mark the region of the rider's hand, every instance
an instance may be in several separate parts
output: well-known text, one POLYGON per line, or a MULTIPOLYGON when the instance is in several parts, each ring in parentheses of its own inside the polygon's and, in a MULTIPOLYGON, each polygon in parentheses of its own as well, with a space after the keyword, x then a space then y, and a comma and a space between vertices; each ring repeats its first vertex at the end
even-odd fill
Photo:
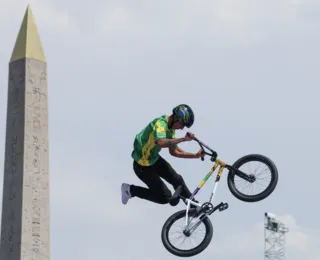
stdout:
POLYGON ((201 149, 195 154, 195 158, 202 158, 200 157, 205 155, 203 151, 203 149, 201 149))
POLYGON ((188 141, 190 141, 194 139, 195 135, 193 133, 189 132, 187 132, 185 136, 185 140, 188 141))

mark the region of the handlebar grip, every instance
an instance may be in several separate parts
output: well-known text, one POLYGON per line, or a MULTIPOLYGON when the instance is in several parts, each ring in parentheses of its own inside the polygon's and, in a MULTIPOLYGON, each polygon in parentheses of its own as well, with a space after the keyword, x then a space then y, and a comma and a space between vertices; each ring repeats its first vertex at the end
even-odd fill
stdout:
POLYGON ((204 161, 204 157, 205 155, 204 151, 202 151, 201 158, 202 161, 204 161))
MULTIPOLYGON (((189 137, 190 137, 190 133, 188 131, 186 135, 189 137)), ((196 138, 193 139, 196 140, 196 138)))
MULTIPOLYGON (((194 140, 198 142, 200 141, 195 137, 194 136, 194 140)), ((189 137, 190 137, 190 133, 188 131, 186 135, 189 137)))

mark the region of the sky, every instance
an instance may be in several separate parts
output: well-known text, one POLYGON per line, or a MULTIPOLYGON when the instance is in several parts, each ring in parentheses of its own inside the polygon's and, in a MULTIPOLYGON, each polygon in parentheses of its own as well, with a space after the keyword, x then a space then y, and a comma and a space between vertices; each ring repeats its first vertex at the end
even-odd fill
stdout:
MULTIPOLYGON (((231 164, 241 156, 251 153, 261 153, 271 158, 279 169, 279 183, 273 194, 265 200, 255 203, 241 202, 231 195, 226 182, 227 170, 222 177, 215 202, 228 202, 230 208, 211 217, 214 228, 213 241, 203 253, 189 259, 217 259, 232 260, 240 257, 249 260, 264 259, 264 212, 272 212, 290 228, 286 236, 286 260, 319 260, 320 238, 319 210, 317 206, 319 175, 317 168, 320 145, 318 111, 320 53, 318 49, 320 42, 320 2, 311 0, 275 1, 230 0, 218 1, 141 1, 106 1, 92 0, 91 5, 87 2, 54 0, 0 0, 0 29, 1 33, 0 68, 0 165, 3 165, 8 76, 8 65, 16 38, 28 3, 32 9, 48 63, 49 134, 51 218, 51 259, 68 260, 106 259, 125 260, 172 260, 177 258, 166 251, 161 242, 161 227, 170 215, 183 208, 182 202, 176 207, 155 204, 135 198, 122 206, 120 188, 122 182, 144 186, 133 173, 131 153, 134 136, 155 117, 171 113, 172 108, 179 103, 188 103, 195 110, 195 124, 190 130, 201 140, 218 152, 219 158, 231 164)), ((195 189, 213 164, 209 161, 179 159, 172 157, 165 148, 160 152, 184 178, 191 190, 195 189)), ((208 198, 214 183, 212 177, 201 190, 198 198, 202 201, 208 198)), ((194 142, 180 144, 185 151, 196 152, 199 146, 194 142)), ((184 136, 187 128, 177 133, 178 138, 184 136)))

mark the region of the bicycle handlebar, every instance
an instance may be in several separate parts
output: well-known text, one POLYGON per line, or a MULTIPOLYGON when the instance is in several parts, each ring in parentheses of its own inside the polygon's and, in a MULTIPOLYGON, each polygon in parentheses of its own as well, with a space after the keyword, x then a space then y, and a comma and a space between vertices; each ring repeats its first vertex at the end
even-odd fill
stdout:
MULTIPOLYGON (((195 136, 194 139, 199 145, 202 149, 204 154, 206 154, 210 156, 211 156, 211 161, 215 161, 218 155, 217 152, 212 149, 207 145, 205 144, 197 138, 195 136), (211 153, 207 152, 203 149, 203 147, 207 148, 211 153)), ((204 161, 204 156, 201 156, 201 160, 204 161)), ((189 135, 189 133, 186 134, 189 135)))

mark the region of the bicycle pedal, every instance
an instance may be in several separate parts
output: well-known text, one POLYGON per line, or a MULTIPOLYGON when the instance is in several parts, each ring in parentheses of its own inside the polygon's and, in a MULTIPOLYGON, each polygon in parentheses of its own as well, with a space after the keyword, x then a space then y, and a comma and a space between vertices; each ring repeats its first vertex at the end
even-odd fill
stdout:
POLYGON ((223 203, 219 208, 219 210, 220 212, 227 209, 228 207, 228 203, 223 203))

